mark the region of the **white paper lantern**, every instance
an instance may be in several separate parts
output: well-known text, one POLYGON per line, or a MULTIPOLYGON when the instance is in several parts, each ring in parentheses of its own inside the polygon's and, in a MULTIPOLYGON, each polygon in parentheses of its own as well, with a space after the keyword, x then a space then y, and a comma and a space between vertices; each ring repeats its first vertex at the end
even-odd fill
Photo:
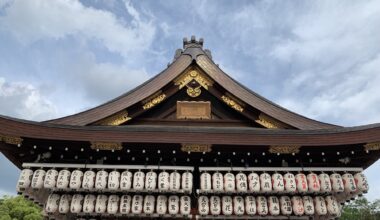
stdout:
POLYGON ((207 196, 200 196, 198 199, 198 211, 200 215, 205 216, 203 215, 208 215, 209 213, 209 200, 207 196))
POLYGON ((58 175, 58 171, 54 169, 49 169, 46 173, 44 181, 44 188, 49 189, 55 188, 56 186, 58 175))
POLYGON ((222 192, 224 188, 223 178, 223 174, 219 172, 215 172, 212 176, 212 186, 213 190, 218 192, 222 192))
POLYGON ((260 179, 261 191, 264 192, 270 192, 272 191, 272 187, 271 176, 267 173, 264 173, 260 174, 260 179))
POLYGON ((78 189, 80 188, 82 184, 83 176, 84 175, 82 171, 78 170, 74 170, 71 174, 69 186, 72 189, 78 189))
POLYGON ((269 211, 269 214, 273 216, 276 216, 280 214, 280 203, 278 198, 274 196, 270 196, 268 199, 269 203, 268 207, 269 211))
POLYGON ((356 192, 357 189, 354 177, 353 176, 351 173, 346 173, 342 175, 343 182, 344 186, 344 189, 346 193, 352 193, 356 192))
POLYGON ((50 194, 48 198, 46 203, 45 210, 48 213, 56 213, 58 211, 60 196, 59 194, 50 194))
POLYGON ((70 212, 73 213, 80 213, 82 210, 84 198, 84 196, 80 194, 74 194, 71 201, 70 212))
POLYGON ((117 171, 113 171, 109 173, 108 180, 108 189, 115 190, 119 189, 120 183, 120 172, 117 171))
POLYGON ((327 207, 327 211, 330 217, 336 217, 340 216, 340 209, 339 204, 336 199, 335 197, 331 196, 326 196, 325 199, 327 207))
POLYGON ((107 213, 112 214, 116 214, 118 212, 120 197, 117 195, 110 195, 108 198, 107 209, 107 213))
POLYGON ((101 170, 99 171, 98 171, 96 175, 95 186, 96 189, 101 190, 106 189, 107 185, 108 175, 109 175, 107 171, 101 170))
POLYGON ((258 174, 253 172, 248 175, 248 186, 250 191, 253 192, 258 192, 256 193, 260 192, 260 179, 258 174))
POLYGON ((143 190, 144 188, 145 176, 144 172, 140 171, 138 171, 134 173, 133 182, 133 189, 136 190, 143 190))
POLYGON ((272 176, 272 179, 273 191, 278 192, 283 192, 285 188, 284 183, 284 179, 282 175, 278 173, 274 173, 272 176))
POLYGON ((307 180, 306 176, 302 173, 298 173, 295 177, 296 179, 297 191, 303 193, 307 192, 308 190, 307 180))
POLYGON ((356 173, 354 176, 355 182, 357 186, 357 189, 359 193, 367 193, 369 189, 369 187, 367 179, 365 175, 361 172, 360 173, 356 173))
POLYGON ((233 211, 233 201, 231 196, 223 196, 222 199, 222 211, 223 215, 230 216, 228 215, 232 215, 233 211))
POLYGON ((211 190, 211 175, 209 173, 205 172, 201 174, 200 179, 200 186, 201 190, 207 191, 211 190))
POLYGON ((139 195, 134 195, 132 201, 132 213, 135 214, 140 214, 142 213, 143 205, 143 196, 139 195))
POLYGON ((181 175, 176 171, 175 171, 170 174, 169 183, 169 190, 173 191, 177 191, 180 190, 181 175))
POLYGON ((211 215, 216 215, 214 216, 220 215, 221 211, 221 200, 219 196, 211 196, 210 199, 210 211, 211 215))
POLYGON ((123 190, 129 190, 131 189, 132 181, 132 173, 129 171, 126 171, 122 172, 121 176, 120 187, 123 190))
POLYGON ((96 213, 100 213, 101 214, 106 212, 107 206, 108 197, 105 195, 98 195, 96 200, 95 211, 96 213))
POLYGON ((191 211, 191 198, 188 196, 181 196, 180 201, 180 214, 186 216, 190 215, 191 211))
POLYGON ((310 192, 319 192, 321 188, 320 185, 319 179, 317 175, 318 174, 313 173, 309 173, 307 176, 308 188, 310 192))
POLYGON ((178 214, 179 212, 179 198, 178 196, 172 195, 173 196, 169 196, 168 201, 168 208, 169 206, 168 210, 169 214, 174 215, 178 214))
POLYGON ((246 196, 245 199, 245 209, 247 214, 250 215, 255 215, 256 213, 256 201, 255 197, 251 196, 246 196))
POLYGON ((158 186, 160 191, 165 191, 169 190, 170 176, 168 172, 164 171, 162 173, 161 171, 158 177, 158 184, 159 184, 158 186))
POLYGON ((236 188, 238 192, 247 192, 248 186, 247 182, 247 178, 246 174, 245 174, 241 172, 236 175, 236 188))
POLYGON ((155 201, 155 197, 151 195, 146 195, 144 201, 144 205, 143 210, 144 214, 148 214, 149 215, 154 213, 155 201))
POLYGON ((156 210, 157 214, 162 215, 166 214, 167 212, 167 196, 161 195, 160 194, 157 198, 156 210))
POLYGON ((129 214, 131 210, 131 200, 132 200, 130 195, 123 195, 120 200, 120 213, 123 214, 129 214))
POLYGON ((182 189, 187 192, 192 192, 193 184, 193 174, 190 172, 187 171, 182 174, 182 189))
POLYGON ((61 196, 59 204, 59 213, 64 214, 68 213, 70 211, 70 207, 72 196, 70 195, 65 194, 61 196))
POLYGON ((224 188, 225 192, 234 192, 235 190, 235 175, 231 173, 230 174, 229 172, 224 175, 224 188))
POLYGON ((88 195, 85 195, 83 206, 83 212, 86 213, 94 213, 95 210, 96 196, 91 194, 86 194, 88 195))
POLYGON ((291 199, 287 196, 281 196, 280 199, 280 203, 281 211, 282 215, 283 215, 287 216, 292 214, 292 206, 291 199))
POLYGON ((302 197, 303 201, 305 215, 314 215, 315 212, 314 207, 313 198, 309 196, 304 196, 302 197))
POLYGON ((319 178, 321 190, 321 192, 331 192, 332 190, 331 181, 329 175, 325 173, 321 173, 320 175, 319 173, 319 178))
POLYGON ((44 179, 45 177, 46 171, 42 170, 43 169, 39 169, 34 172, 32 180, 31 187, 35 189, 39 189, 43 188, 44 179))
POLYGON ((95 185, 95 183, 96 175, 94 171, 89 170, 85 172, 84 175, 82 183, 82 188, 85 189, 90 190, 88 189, 93 189, 95 185))
POLYGON ((296 184, 296 182, 294 174, 287 172, 289 173, 284 174, 284 179, 285 191, 291 193, 295 193, 297 189, 296 184))
POLYGON ((342 177, 340 174, 336 173, 332 174, 331 173, 330 178, 331 182, 333 191, 336 192, 343 192, 344 190, 344 186, 343 182, 342 177))
POLYGON ((151 171, 146 174, 145 183, 145 189, 149 191, 152 191, 156 189, 157 181, 157 173, 153 171, 151 171))
POLYGON ((321 196, 317 196, 314 198, 314 202, 315 212, 317 215, 326 215, 327 213, 327 209, 325 199, 321 196))
MULTIPOLYGON (((268 208, 267 201, 266 197, 262 196, 258 196, 257 199, 257 214, 261 216, 264 216, 268 214, 268 208)), ((270 180, 270 177, 269 178, 270 180)))
POLYGON ((66 169, 59 171, 58 177, 57 179, 57 183, 56 187, 59 189, 67 189, 69 186, 71 172, 68 170, 64 170, 66 169))
POLYGON ((293 211, 294 215, 299 216, 304 214, 304 210, 303 199, 299 196, 293 196, 291 200, 292 200, 293 211))
POLYGON ((233 200, 234 206, 234 214, 239 216, 244 215, 245 211, 245 209, 244 198, 241 196, 234 196, 233 200))
POLYGON ((23 191, 30 186, 33 176, 33 171, 30 169, 23 169, 20 174, 19 179, 17 185, 17 191, 19 192, 23 191))

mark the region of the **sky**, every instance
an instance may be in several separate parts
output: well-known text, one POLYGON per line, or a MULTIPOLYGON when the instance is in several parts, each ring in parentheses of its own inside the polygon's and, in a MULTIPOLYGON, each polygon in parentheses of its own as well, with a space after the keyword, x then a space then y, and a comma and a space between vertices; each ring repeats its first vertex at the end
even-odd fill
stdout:
MULTIPOLYGON (((182 39, 193 35, 204 38, 204 47, 210 49, 214 60, 228 74, 254 91, 292 111, 320 121, 346 126, 353 126, 380 122, 380 1, 375 0, 361 1, 350 0, 344 1, 331 0, 321 1, 253 1, 205 0, 201 1, 155 0, 133 1, 102 0, 86 1, 64 0, 34 0, 28 1, 0 0, 0 114, 29 120, 40 121, 76 113, 98 105, 131 89, 163 70, 173 59, 175 50, 182 47, 182 39)), ((19 171, 0 154, 0 194, 14 194, 19 171)), ((369 199, 380 199, 380 161, 366 170, 370 183, 369 199)))

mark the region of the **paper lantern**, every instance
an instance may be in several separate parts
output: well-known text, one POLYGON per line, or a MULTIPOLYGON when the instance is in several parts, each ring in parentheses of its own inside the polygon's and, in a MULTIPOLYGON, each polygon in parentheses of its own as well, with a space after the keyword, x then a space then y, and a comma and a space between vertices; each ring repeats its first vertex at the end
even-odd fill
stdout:
POLYGON ((317 175, 318 174, 313 173, 309 173, 307 176, 308 188, 310 192, 319 192, 321 188, 320 185, 319 179, 317 175))
POLYGON ((255 215, 256 213, 256 201, 255 197, 251 196, 246 196, 245 199, 245 209, 247 214, 250 215, 255 215))
POLYGON ((157 181, 157 173, 153 171, 149 171, 151 172, 146 173, 145 184, 145 189, 149 191, 152 191, 156 189, 157 181))
POLYGON ((248 175, 248 186, 250 191, 253 192, 258 192, 256 193, 260 192, 260 179, 258 174, 253 172, 248 175))
POLYGON ((342 175, 343 182, 344 186, 344 189, 346 193, 352 193, 356 192, 357 189, 354 177, 351 173, 346 173, 342 175))
POLYGON ((314 207, 313 198, 309 196, 304 196, 302 197, 303 201, 305 215, 314 215, 315 212, 314 207))
POLYGON ((105 213, 107 208, 107 204, 108 198, 106 195, 98 195, 96 199, 95 212, 99 214, 105 213))
POLYGON ((322 173, 318 175, 320 183, 321 191, 322 192, 331 192, 332 190, 331 181, 329 175, 325 173, 322 173))
POLYGON ((233 200, 234 206, 234 214, 239 216, 244 214, 245 212, 245 207, 244 200, 242 196, 234 196, 233 200))
POLYGON ((331 173, 330 177, 332 188, 334 192, 342 192, 344 191, 344 187, 342 177, 340 174, 336 173, 332 174, 331 173))
POLYGON ((17 191, 19 192, 23 191, 31 185, 31 183, 33 176, 33 171, 30 169, 23 169, 20 174, 19 179, 17 185, 17 191))
POLYGON ((168 172, 164 171, 160 173, 158 177, 158 181, 159 185, 158 186, 160 191, 165 191, 169 190, 170 176, 168 172))
POLYGON ((295 176, 291 173, 287 172, 289 173, 284 174, 284 179, 285 191, 291 193, 295 193, 297 189, 296 184, 295 176))
POLYGON ((73 213, 80 213, 82 210, 84 198, 84 196, 80 194, 74 194, 71 201, 70 212, 73 213))
POLYGON ((155 197, 151 195, 146 195, 144 200, 144 204, 143 209, 144 214, 148 214, 149 215, 154 213, 155 201, 155 197))
POLYGON ((39 169, 34 172, 32 180, 31 187, 35 189, 39 189, 43 188, 44 180, 46 172, 47 171, 41 170, 43 169, 39 169))
POLYGON ((360 173, 356 173, 354 176, 355 182, 357 186, 357 189, 359 193, 367 193, 369 189, 369 187, 367 179, 365 175, 361 172, 360 173))
POLYGON ((170 174, 169 183, 169 190, 173 191, 177 191, 180 190, 181 175, 176 171, 175 171, 170 174))
POLYGON ((134 195, 132 199, 132 213, 135 214, 140 214, 142 213, 143 205, 143 196, 139 195, 134 195))
POLYGON ((291 198, 292 202, 292 206, 294 215, 299 216, 304 214, 304 210, 303 199, 299 196, 294 196, 291 198))
POLYGON ((65 194, 61 196, 59 204, 59 213, 64 214, 68 213, 70 211, 70 207, 72 196, 70 195, 65 194))
POLYGON ((284 187, 284 179, 282 175, 278 173, 274 173, 272 176, 272 181, 273 191, 276 192, 283 192, 285 188, 284 187))
POLYGON ((212 186, 213 190, 218 192, 222 192, 224 188, 223 178, 223 174, 222 174, 219 172, 215 172, 212 176, 212 186))
POLYGON ((193 174, 190 172, 187 171, 182 174, 182 189, 187 192, 192 192, 193 184, 193 174))
MULTIPOLYGON (((257 214, 261 216, 264 216, 268 214, 268 212, 267 199, 263 196, 258 196, 256 202, 257 200, 257 214)), ((270 180, 270 177, 269 178, 270 180)))
POLYGON ((125 190, 130 190, 132 185, 132 173, 129 171, 126 171, 122 172, 121 176, 120 185, 120 189, 125 190))
POLYGON ((107 213, 112 214, 116 214, 118 212, 120 197, 117 195, 110 195, 108 198, 107 209, 107 213))
POLYGON ((95 184, 95 188, 101 190, 106 189, 107 185, 108 175, 109 175, 107 171, 101 170, 97 172, 96 177, 95 184))
POLYGON ((321 196, 317 196, 314 198, 314 202, 315 212, 317 215, 326 215, 327 213, 327 209, 325 199, 321 196))
POLYGON ((223 215, 230 216, 228 215, 232 215, 233 211, 233 201, 231 196, 223 196, 222 199, 222 211, 223 215))
POLYGON ((283 215, 287 216, 292 214, 292 206, 291 199, 287 196, 281 196, 280 199, 280 203, 281 211, 282 215, 283 215))
POLYGON ((58 171, 54 169, 49 169, 46 173, 44 181, 44 185, 43 187, 47 189, 51 189, 56 187, 57 180, 58 176, 58 171))
POLYGON ((144 188, 145 176, 144 172, 140 171, 138 171, 134 173, 133 182, 133 189, 136 190, 143 190, 144 188))
POLYGON ((271 176, 267 173, 264 173, 260 174, 260 179, 261 191, 264 192, 270 192, 272 191, 272 187, 271 176))
POLYGON ((209 213, 209 200, 207 196, 200 196, 198 199, 198 211, 200 215, 205 216, 203 215, 208 215, 209 213))
POLYGON ((224 188, 225 192, 234 192, 235 190, 235 175, 231 173, 230 174, 229 172, 224 175, 224 188))
POLYGON ((280 203, 278 198, 274 196, 270 196, 268 199, 269 203, 268 207, 269 213, 270 215, 275 216, 279 215, 280 213, 280 203))
POLYGON ((87 194, 86 196, 85 194, 83 205, 83 212, 86 213, 93 213, 95 209, 96 197, 96 196, 91 194, 87 194))
POLYGON ((131 210, 131 201, 132 199, 130 195, 123 195, 122 197, 121 195, 120 203, 120 207, 119 207, 121 215, 122 214, 129 214, 131 210))
POLYGON ((46 203, 45 210, 48 213, 56 213, 58 211, 60 196, 59 194, 50 194, 48 198, 46 203))
POLYGON ((211 196, 210 199, 210 211, 211 215, 220 215, 221 211, 221 200, 219 196, 211 196))
POLYGON ((169 214, 174 215, 178 214, 179 212, 179 198, 178 196, 172 195, 173 196, 169 196, 168 201, 168 208, 169 206, 168 210, 169 214))
POLYGON ((201 190, 207 191, 211 190, 211 175, 209 173, 205 172, 201 174, 200 179, 200 186, 201 190))
POLYGON ((85 189, 90 190, 88 189, 93 189, 95 185, 95 181, 96 175, 94 171, 89 170, 85 172, 84 175, 82 183, 82 188, 85 189))
POLYGON ((188 196, 181 196, 180 201, 180 214, 186 216, 190 215, 191 211, 191 198, 188 196))
POLYGON ((120 172, 117 171, 113 171, 109 173, 108 180, 108 189, 115 190, 119 189, 120 183, 120 172))
POLYGON ((157 214, 162 215, 166 214, 167 212, 167 196, 161 195, 160 194, 157 198, 156 210, 157 214))
POLYGON ((67 189, 69 187, 70 179, 71 172, 68 170, 65 169, 60 171, 59 172, 57 180, 57 185, 55 186, 59 189, 67 189))
POLYGON ((301 193, 304 193, 308 191, 307 179, 305 175, 302 173, 298 173, 295 177, 296 181, 297 191, 301 193))
POLYGON ((82 184, 83 176, 84 175, 82 171, 78 170, 74 170, 71 174, 69 186, 72 189, 78 189, 80 188, 82 184))
POLYGON ((247 192, 247 187, 248 189, 247 182, 247 178, 246 174, 245 174, 241 172, 237 174, 235 180, 236 178, 236 186, 237 192, 247 192))
POLYGON ((340 209, 339 204, 336 199, 335 197, 331 196, 326 196, 325 199, 327 207, 327 211, 330 217, 336 217, 340 216, 340 209))

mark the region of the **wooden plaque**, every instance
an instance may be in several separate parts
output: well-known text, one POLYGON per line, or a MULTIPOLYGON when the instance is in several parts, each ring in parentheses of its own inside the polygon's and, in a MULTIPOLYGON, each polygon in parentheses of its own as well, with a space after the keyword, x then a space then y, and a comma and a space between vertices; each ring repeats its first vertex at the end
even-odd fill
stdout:
POLYGON ((209 101, 205 102, 185 101, 177 101, 177 119, 211 119, 211 104, 209 101))

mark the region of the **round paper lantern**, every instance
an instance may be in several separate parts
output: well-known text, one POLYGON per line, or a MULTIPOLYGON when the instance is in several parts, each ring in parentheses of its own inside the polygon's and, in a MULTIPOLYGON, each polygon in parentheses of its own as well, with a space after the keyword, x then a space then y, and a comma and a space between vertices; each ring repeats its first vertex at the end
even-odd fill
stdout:
POLYGON ((180 201, 180 214, 186 216, 190 215, 191 209, 191 198, 188 196, 181 196, 180 201))
POLYGON ((229 172, 224 175, 224 188, 225 192, 234 192, 235 190, 235 175, 231 173, 230 174, 229 172))
POLYGON ((222 174, 219 172, 215 172, 212 176, 212 186, 213 190, 218 192, 222 192, 224 187, 223 178, 223 174, 222 174))
POLYGON ((209 173, 205 172, 201 174, 200 179, 200 186, 201 190, 206 191, 212 190, 211 189, 211 175, 209 173))
POLYGON ((155 197, 151 195, 146 195, 144 201, 144 205, 143 210, 144 214, 148 214, 149 215, 154 213, 155 201, 155 197))
POLYGON ((170 176, 168 172, 164 171, 160 173, 158 177, 158 181, 159 185, 158 186, 160 191, 165 191, 169 190, 170 176))
POLYGON ((145 176, 144 172, 140 171, 138 171, 134 173, 133 182, 133 189, 136 190, 143 190, 144 188, 145 176))
POLYGON ((336 173, 332 174, 331 173, 330 177, 332 188, 334 192, 342 192, 344 191, 344 187, 342 177, 340 174, 336 173))
POLYGON ((60 196, 59 194, 50 194, 48 198, 46 203, 45 210, 48 213, 56 213, 58 211, 60 196))
POLYGON ((57 180, 57 185, 55 186, 59 189, 67 189, 69 186, 71 172, 68 170, 65 169, 60 171, 59 172, 57 180))
POLYGON ((304 214, 304 210, 303 199, 299 196, 293 196, 291 200, 292 200, 293 210, 294 215, 299 216, 304 214))
POLYGON ((101 190, 106 189, 107 185, 108 176, 108 172, 103 170, 101 170, 97 172, 96 177, 95 184, 95 188, 101 190))
POLYGON ((198 211, 200 215, 205 216, 203 215, 208 215, 209 213, 209 200, 207 196, 200 196, 198 199, 198 211))
POLYGON ((96 175, 94 171, 90 170, 89 170, 85 172, 84 175, 82 183, 82 188, 84 189, 88 189, 86 190, 92 189, 94 188, 96 175))
POLYGON ((260 179, 261 191, 264 192, 270 192, 272 191, 272 187, 271 176, 267 173, 264 173, 260 174, 260 179))
POLYGON ((335 197, 331 196, 326 196, 325 199, 327 207, 327 211, 330 217, 336 217, 340 216, 340 209, 339 204, 336 199, 335 197))
POLYGON ((108 197, 105 195, 98 195, 96 200, 95 211, 96 213, 100 213, 101 214, 106 212, 107 206, 108 197))
POLYGON ((220 215, 221 211, 221 200, 219 196, 211 196, 210 199, 210 211, 211 215, 220 215))
POLYGON ((80 213, 82 210, 84 198, 84 196, 80 194, 74 194, 71 201, 70 212, 73 213, 80 213))
POLYGON ((80 188, 82 184, 83 176, 84 175, 82 171, 78 170, 74 170, 71 174, 69 186, 72 189, 78 189, 80 188))
POLYGON ((282 215, 283 215, 287 216, 292 214, 292 206, 291 199, 287 196, 281 196, 280 199, 280 203, 281 211, 282 215))
POLYGON ((157 181, 157 173, 153 171, 149 171, 151 172, 146 173, 145 184, 145 188, 146 190, 151 191, 156 189, 157 181))
POLYGON ((19 192, 23 191, 30 186, 33 176, 33 171, 30 169, 23 169, 20 174, 19 179, 17 185, 17 191, 19 192))
POLYGON ((253 172, 248 175, 248 186, 250 191, 253 192, 260 192, 260 182, 259 175, 256 173, 253 172))
POLYGON ((278 198, 274 196, 270 196, 268 199, 269 203, 269 208, 268 206, 269 212, 269 214, 273 216, 276 216, 280 214, 280 203, 278 198))
MULTIPOLYGON (((257 199, 257 214, 261 216, 264 216, 268 214, 268 212, 267 199, 263 196, 258 196, 257 199)), ((270 177, 269 178, 270 180, 270 177)))
POLYGON ((354 177, 353 176, 351 173, 346 173, 342 175, 343 182, 344 186, 344 189, 346 193, 352 193, 356 192, 357 189, 354 177))
POLYGON ((307 176, 308 188, 310 192, 319 192, 321 188, 320 185, 319 179, 317 175, 318 174, 313 173, 309 173, 307 176))
POLYGON ((233 201, 231 196, 223 196, 222 199, 222 211, 223 215, 230 216, 228 215, 232 215, 233 211, 233 201))
POLYGON ((56 187, 57 180, 58 176, 58 171, 54 169, 49 169, 46 173, 44 181, 44 185, 43 187, 47 189, 51 189, 56 187))
POLYGON ((248 189, 247 182, 247 178, 246 174, 245 174, 241 172, 237 174, 235 180, 236 178, 236 188, 238 192, 247 192, 247 187, 248 189))
POLYGON ((317 215, 326 215, 327 213, 327 209, 325 199, 321 196, 317 196, 314 198, 314 202, 315 212, 317 215))
POLYGON ((190 172, 187 171, 182 174, 182 189, 187 192, 192 192, 193 184, 193 174, 190 172))
POLYGON ((86 213, 93 213, 95 209, 96 197, 97 196, 90 194, 86 194, 88 195, 85 195, 84 199, 83 208, 83 212, 86 213))
POLYGON ((361 193, 367 193, 369 189, 369 187, 367 179, 363 173, 361 171, 360 173, 356 173, 354 176, 355 182, 357 186, 358 192, 361 193))
POLYGON ((161 215, 165 215, 167 212, 167 196, 161 195, 160 194, 157 198, 156 210, 157 214, 161 215))
POLYGON ((70 211, 70 207, 72 196, 70 195, 65 194, 61 196, 59 204, 59 213, 64 214, 68 213, 70 211))
POLYGON ((255 215, 256 213, 256 201, 255 197, 251 196, 246 196, 245 199, 245 209, 247 214, 250 215, 255 215))
POLYGON ((242 196, 234 196, 233 200, 234 206, 234 214, 238 216, 240 216, 244 214, 245 212, 245 207, 244 200, 242 196))
POLYGON ((303 203, 304 207, 305 215, 314 215, 315 212, 314 207, 313 198, 309 196, 303 196, 303 203))
POLYGON ((119 189, 120 183, 120 172, 117 171, 113 171, 109 173, 108 180, 108 189, 115 190, 119 189))
POLYGON ((296 184, 295 176, 291 173, 290 174, 289 172, 284 175, 284 179, 285 191, 291 193, 295 193, 297 189, 296 184))
POLYGON ((319 178, 321 190, 321 192, 331 192, 332 190, 331 181, 329 175, 325 173, 321 173, 320 175, 319 173, 319 178))
POLYGON ((132 200, 130 195, 123 195, 122 197, 121 195, 120 204, 120 213, 123 214, 129 214, 131 210, 131 200, 132 200))
POLYGON ((307 192, 308 190, 307 180, 306 176, 302 173, 298 173, 295 177, 296 181, 297 191, 303 193, 307 192))
POLYGON ((142 213, 143 205, 143 196, 139 195, 134 195, 132 201, 132 213, 135 214, 140 214, 142 213))
POLYGON ((175 171, 170 174, 169 183, 169 189, 172 191, 179 191, 180 189, 181 175, 176 171, 175 171))
POLYGON ((174 215, 178 214, 179 210, 179 197, 174 195, 168 197, 169 202, 168 200, 168 205, 169 209, 168 210, 169 214, 174 215))
POLYGON ((118 212, 120 197, 117 195, 110 195, 108 198, 107 209, 107 213, 112 214, 116 214, 118 212))
POLYGON ((123 173, 122 171, 120 185, 120 189, 125 190, 129 190, 131 189, 132 181, 132 173, 129 171, 124 171, 123 173))
POLYGON ((46 171, 42 170, 43 169, 39 169, 34 172, 32 180, 31 187, 35 189, 39 189, 43 188, 44 179, 45 177, 46 171))
POLYGON ((274 173, 272 176, 272 179, 273 191, 278 192, 283 192, 284 190, 284 179, 282 175, 278 173, 274 173))

